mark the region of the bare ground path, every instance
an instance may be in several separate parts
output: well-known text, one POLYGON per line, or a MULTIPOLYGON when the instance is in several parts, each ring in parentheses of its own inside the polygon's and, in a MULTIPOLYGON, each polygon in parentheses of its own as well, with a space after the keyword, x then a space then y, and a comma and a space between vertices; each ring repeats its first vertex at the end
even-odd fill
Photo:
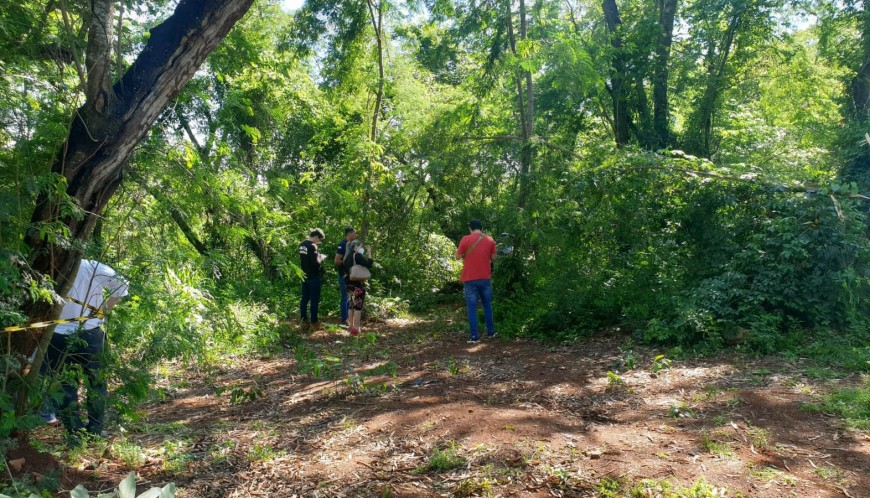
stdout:
MULTIPOLYGON (((837 419, 802 409, 833 387, 832 382, 804 378, 802 363, 775 359, 748 360, 738 356, 672 362, 654 374, 654 359, 660 352, 631 345, 627 336, 611 332, 576 344, 553 346, 529 340, 497 339, 467 346, 457 314, 430 320, 397 320, 375 325, 369 338, 350 338, 333 329, 308 337, 294 349, 267 359, 235 361, 208 373, 172 372, 163 389, 167 398, 144 407, 145 422, 114 438, 145 456, 136 460, 114 449, 85 462, 80 471, 107 489, 135 465, 145 486, 173 481, 190 497, 307 496, 339 497, 530 496, 626 496, 645 479, 656 480, 642 496, 657 496, 655 486, 692 486, 702 478, 718 493, 697 496, 808 497, 870 497, 870 436, 845 430, 837 419)), ((45 431, 37 435, 51 440, 57 434, 45 431)))

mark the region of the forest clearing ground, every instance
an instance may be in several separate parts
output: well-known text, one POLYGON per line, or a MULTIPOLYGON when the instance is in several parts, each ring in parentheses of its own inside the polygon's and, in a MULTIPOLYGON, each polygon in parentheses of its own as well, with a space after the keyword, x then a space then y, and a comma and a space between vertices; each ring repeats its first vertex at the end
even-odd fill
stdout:
MULTIPOLYGON (((78 454, 76 477, 89 476, 89 490, 112 488, 132 467, 138 471, 142 488, 172 481, 180 487, 179 497, 294 496, 621 496, 604 491, 619 486, 623 495, 645 478, 689 487, 703 477, 711 486, 728 489, 728 496, 870 497, 870 436, 845 430, 837 419, 801 409, 833 388, 857 381, 817 381, 805 377, 806 365, 777 358, 749 359, 736 355, 653 364, 660 351, 633 345, 631 355, 624 353, 630 338, 614 331, 570 345, 550 345, 526 339, 495 339, 468 346, 462 309, 429 319, 395 320, 371 326, 376 336, 352 338, 333 326, 306 338, 292 351, 261 359, 241 359, 204 373, 166 367, 165 399, 143 406, 144 422, 112 437, 110 448, 78 454), (625 372, 626 359, 635 367, 625 372)), ((42 428, 33 437, 44 444, 58 444, 59 428, 42 428)))

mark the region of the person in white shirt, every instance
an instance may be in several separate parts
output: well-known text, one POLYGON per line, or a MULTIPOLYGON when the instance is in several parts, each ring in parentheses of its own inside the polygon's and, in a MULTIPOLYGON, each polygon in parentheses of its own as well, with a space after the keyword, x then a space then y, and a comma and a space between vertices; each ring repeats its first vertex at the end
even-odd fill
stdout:
POLYGON ((57 407, 60 419, 68 433, 77 441, 80 432, 83 428, 89 434, 100 435, 103 429, 107 391, 103 370, 103 356, 105 341, 105 333, 102 328, 106 313, 124 296, 128 294, 129 284, 109 266, 92 260, 82 259, 62 312, 59 318, 93 317, 88 320, 57 325, 45 357, 46 372, 54 376, 62 372, 62 397, 57 407), (78 398, 78 380, 68 368, 77 364, 84 375, 87 394, 87 425, 83 424, 78 398))

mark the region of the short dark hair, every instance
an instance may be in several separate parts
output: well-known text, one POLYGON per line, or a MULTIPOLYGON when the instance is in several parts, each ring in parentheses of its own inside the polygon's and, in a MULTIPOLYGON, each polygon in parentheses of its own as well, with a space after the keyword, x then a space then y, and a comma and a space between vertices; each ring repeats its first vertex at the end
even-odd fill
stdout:
POLYGON ((317 228, 315 228, 310 232, 309 237, 318 237, 322 239, 326 238, 324 233, 321 229, 317 228))
POLYGON ((344 233, 345 237, 351 233, 351 232, 355 232, 355 230, 353 227, 349 226, 345 228, 344 233))
POLYGON ((482 224, 480 220, 476 219, 472 219, 469 223, 469 228, 472 230, 482 230, 482 224))

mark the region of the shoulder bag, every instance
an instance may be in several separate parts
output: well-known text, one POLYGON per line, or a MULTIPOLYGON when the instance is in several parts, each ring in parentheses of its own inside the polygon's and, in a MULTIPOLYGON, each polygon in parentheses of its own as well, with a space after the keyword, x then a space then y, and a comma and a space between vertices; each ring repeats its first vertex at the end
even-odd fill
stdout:
MULTIPOLYGON (((366 266, 356 263, 354 258, 354 263, 350 270, 349 276, 350 280, 354 281, 363 282, 371 278, 371 272, 366 266)), ((351 257, 355 258, 356 254, 351 257)))
POLYGON ((485 236, 481 233, 480 237, 476 240, 472 246, 461 255, 463 259, 476 248, 479 243, 483 240, 485 236))

